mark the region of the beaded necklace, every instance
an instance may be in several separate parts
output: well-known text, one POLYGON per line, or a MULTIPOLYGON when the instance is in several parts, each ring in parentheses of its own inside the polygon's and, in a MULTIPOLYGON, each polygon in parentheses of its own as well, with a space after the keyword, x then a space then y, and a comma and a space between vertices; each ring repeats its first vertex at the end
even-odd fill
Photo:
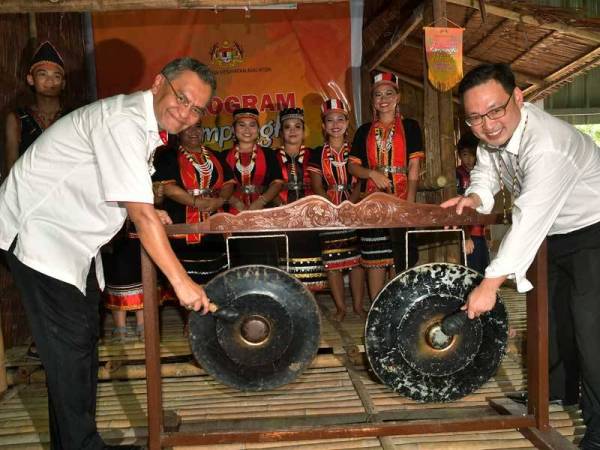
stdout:
POLYGON ((249 164, 245 165, 241 164, 241 159, 239 147, 237 144, 235 147, 235 166, 241 175, 242 180, 242 185, 247 185, 251 184, 251 179, 252 173, 255 167, 255 163, 257 147, 256 143, 253 147, 251 156, 249 164))
POLYGON ((214 166, 207 149, 203 146, 200 152, 195 153, 188 150, 184 147, 180 145, 180 150, 192 165, 199 175, 200 177, 200 189, 205 189, 209 188, 214 166))
POLYGON ((305 150, 304 146, 301 147, 299 151, 296 155, 290 155, 285 151, 285 147, 282 146, 280 149, 280 154, 283 162, 286 166, 289 160, 290 166, 290 173, 291 177, 288 178, 293 178, 294 183, 298 182, 297 164, 301 166, 304 162, 305 150))
POLYGON ((385 128, 377 127, 375 131, 375 136, 377 151, 377 166, 388 166, 388 160, 392 150, 393 146, 393 139, 395 132, 395 122, 393 122, 386 137, 385 135, 385 128), (384 135, 385 137, 385 143, 384 140, 384 135))
POLYGON ((326 152, 326 156, 334 167, 339 168, 344 167, 347 163, 348 160, 347 153, 348 144, 345 141, 339 151, 337 151, 331 146, 328 143, 324 145, 324 149, 326 152))
POLYGON ((42 130, 44 130, 54 123, 61 115, 62 109, 57 110, 55 113, 49 116, 42 112, 32 108, 29 109, 34 119, 38 124, 42 130))

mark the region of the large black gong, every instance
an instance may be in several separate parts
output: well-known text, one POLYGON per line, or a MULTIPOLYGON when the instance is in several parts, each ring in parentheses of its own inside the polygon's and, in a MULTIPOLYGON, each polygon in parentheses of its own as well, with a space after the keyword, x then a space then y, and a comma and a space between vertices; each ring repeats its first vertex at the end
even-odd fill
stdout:
POLYGON ((211 314, 190 313, 190 343, 195 358, 206 371, 222 383, 244 391, 255 391, 271 389, 293 381, 311 363, 317 352, 320 340, 320 318, 315 298, 302 283, 283 271, 269 266, 253 265, 234 268, 217 276, 205 286, 208 297, 220 308, 238 312, 237 317, 231 321, 219 319, 211 314))
POLYGON ((401 273, 387 284, 374 301, 369 312, 365 328, 365 344, 367 357, 373 371, 380 380, 397 392, 420 402, 445 402, 459 399, 479 388, 495 373, 504 354, 508 335, 506 310, 499 296, 493 310, 465 323, 455 335, 448 336, 441 331, 442 320, 460 310, 471 290, 481 282, 482 276, 477 272, 461 265, 440 263, 419 266, 401 273))

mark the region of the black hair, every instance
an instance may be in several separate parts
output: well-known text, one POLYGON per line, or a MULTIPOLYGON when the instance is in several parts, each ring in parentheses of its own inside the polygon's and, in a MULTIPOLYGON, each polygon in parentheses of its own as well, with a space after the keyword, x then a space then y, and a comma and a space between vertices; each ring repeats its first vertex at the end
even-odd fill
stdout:
POLYGON ((473 150, 475 153, 479 143, 479 139, 471 132, 465 132, 461 137, 458 142, 456 146, 459 153, 464 150, 473 150))
POLYGON ((492 80, 498 81, 509 96, 514 91, 516 84, 514 75, 509 65, 503 63, 489 64, 483 64, 476 67, 470 71, 464 76, 459 85, 458 90, 459 97, 463 97, 466 91, 472 88, 492 80))

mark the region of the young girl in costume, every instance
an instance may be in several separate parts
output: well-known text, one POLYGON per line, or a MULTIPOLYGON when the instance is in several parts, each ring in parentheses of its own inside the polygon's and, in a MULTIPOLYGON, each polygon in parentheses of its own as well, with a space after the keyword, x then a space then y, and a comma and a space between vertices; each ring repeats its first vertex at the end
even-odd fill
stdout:
MULTIPOLYGON (((315 149, 312 155, 309 169, 313 191, 337 205, 346 200, 357 202, 360 196, 360 184, 348 171, 348 159, 350 147, 346 139, 347 129, 349 124, 348 113, 342 102, 337 99, 328 99, 321 106, 322 125, 325 142, 323 146, 315 149)), ((334 318, 339 321, 344 319, 346 312, 344 296, 343 270, 350 270, 350 283, 354 312, 362 317, 367 316, 363 306, 364 288, 364 271, 360 265, 357 234, 355 230, 347 229, 321 232, 320 237, 322 255, 332 296, 337 310, 334 318)))
MULTIPOLYGON (((286 108, 280 112, 279 117, 281 128, 282 145, 276 152, 284 183, 279 195, 280 204, 287 204, 313 193, 310 180, 309 167, 312 151, 311 149, 303 145, 305 132, 304 111, 300 108, 286 108)), ((317 234, 312 231, 287 232, 289 248, 289 273, 301 281, 310 291, 318 291, 326 288, 327 282, 322 262, 317 234)))
MULTIPOLYGON (((259 145, 259 134, 260 128, 258 111, 254 108, 238 108, 233 113, 233 125, 235 140, 234 146, 226 152, 226 161, 232 170, 236 181, 236 189, 229 203, 230 207, 229 211, 234 214, 246 210, 257 210, 274 205, 283 184, 280 167, 273 150, 259 145)), ((229 244, 232 266, 247 264, 265 264, 279 267, 279 260, 277 242, 270 238, 261 238, 259 234, 244 234, 245 239, 230 239, 229 244)))
MULTIPOLYGON (((419 174, 420 162, 424 155, 421 131, 417 121, 402 117, 399 111, 400 92, 397 77, 391 73, 380 73, 374 76, 371 92, 373 111, 373 122, 364 124, 358 129, 355 135, 350 156, 349 170, 352 175, 367 181, 366 188, 367 194, 379 191, 386 192, 404 200, 415 202, 419 174)), ((388 268, 393 270, 394 258, 394 245, 398 250, 398 255, 404 255, 404 230, 373 229, 360 231, 361 247, 361 263, 367 270, 369 293, 372 299, 380 292, 384 285, 388 268), (395 239, 392 246, 392 235, 395 239)), ((416 248, 409 257, 409 266, 416 262, 416 248)), ((404 264, 398 264, 397 271, 404 270, 404 264)), ((400 262, 405 258, 399 257, 400 262)))

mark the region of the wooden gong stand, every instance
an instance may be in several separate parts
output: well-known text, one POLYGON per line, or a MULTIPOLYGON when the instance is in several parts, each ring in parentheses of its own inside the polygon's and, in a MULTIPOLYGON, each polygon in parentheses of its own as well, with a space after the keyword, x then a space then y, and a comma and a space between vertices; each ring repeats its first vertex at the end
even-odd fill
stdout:
MULTIPOLYGON (((490 406, 499 412, 498 416, 461 419, 414 420, 378 423, 365 422, 340 425, 307 426, 265 430, 189 433, 166 430, 162 402, 160 350, 156 267, 142 248, 142 279, 145 299, 144 306, 148 423, 148 445, 150 450, 158 450, 163 447, 220 444, 240 442, 264 442, 385 436, 509 429, 517 429, 539 449, 575 449, 573 444, 549 426, 547 273, 546 244, 544 240, 527 275, 535 288, 527 294, 527 350, 528 404, 527 409, 507 399, 489 400, 490 406)), ((205 222, 193 225, 179 224, 166 227, 168 234, 241 232, 311 230, 345 228, 438 227, 448 226, 500 223, 500 215, 480 215, 471 210, 465 212, 460 216, 434 205, 408 203, 386 194, 376 193, 357 204, 344 203, 336 206, 318 196, 310 196, 283 207, 259 211, 246 211, 236 215, 221 213, 215 215, 205 222)))

